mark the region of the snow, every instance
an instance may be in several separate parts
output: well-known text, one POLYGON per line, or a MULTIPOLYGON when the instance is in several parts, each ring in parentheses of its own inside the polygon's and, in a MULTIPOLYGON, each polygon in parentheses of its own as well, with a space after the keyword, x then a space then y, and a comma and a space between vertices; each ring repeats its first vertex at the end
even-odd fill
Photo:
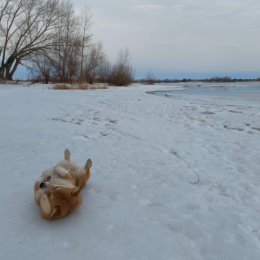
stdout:
MULTIPOLYGON (((10 260, 15 259, 100 259, 104 260, 129 259, 151 260, 212 259, 260 259, 260 119, 260 97, 223 96, 197 95, 176 95, 170 98, 147 94, 151 87, 138 85, 127 88, 111 88, 106 90, 76 91, 54 91, 42 85, 28 87, 0 85, 0 156, 1 170, 0 193, 0 259, 10 260), (41 175, 42 171, 55 165, 63 157, 64 148, 71 148, 72 160, 84 166, 87 159, 91 158, 93 163, 90 181, 83 191, 84 200, 80 208, 67 217, 57 221, 47 221, 42 219, 38 208, 33 199, 33 186, 36 179, 41 175)), ((170 89, 177 88, 172 86, 154 86, 151 90, 170 89)))

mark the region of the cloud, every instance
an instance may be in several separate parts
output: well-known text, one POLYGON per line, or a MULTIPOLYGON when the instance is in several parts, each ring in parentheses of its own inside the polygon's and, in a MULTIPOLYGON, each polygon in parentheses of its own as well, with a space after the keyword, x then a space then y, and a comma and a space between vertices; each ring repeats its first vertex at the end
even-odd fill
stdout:
POLYGON ((163 5, 155 4, 140 4, 142 5, 138 4, 140 5, 135 5, 134 8, 135 9, 142 11, 158 11, 162 10, 164 6, 163 5))
MULTIPOLYGON (((220 0, 216 1, 208 0, 119 0, 104 1, 100 0, 89 0, 88 5, 92 8, 93 18, 92 32, 96 39, 103 41, 108 56, 114 59, 121 48, 128 47, 134 67, 152 68, 154 72, 162 68, 166 70, 201 71, 224 69, 228 71, 239 71, 258 70, 260 75, 260 36, 259 32, 260 24, 260 0, 220 0)), ((75 4, 80 8, 80 0, 75 0, 75 4)))

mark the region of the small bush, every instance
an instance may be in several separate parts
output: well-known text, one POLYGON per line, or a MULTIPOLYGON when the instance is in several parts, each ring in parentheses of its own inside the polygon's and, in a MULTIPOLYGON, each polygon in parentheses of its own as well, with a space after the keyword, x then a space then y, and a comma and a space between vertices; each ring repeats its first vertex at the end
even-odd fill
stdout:
POLYGON ((133 70, 129 63, 129 54, 127 50, 123 51, 125 52, 120 52, 119 55, 117 63, 113 66, 112 71, 110 77, 110 84, 116 86, 126 86, 130 85, 133 81, 134 79, 133 74, 133 70))
POLYGON ((115 65, 113 68, 110 79, 110 83, 111 85, 120 86, 126 86, 130 85, 133 81, 132 69, 129 66, 115 65))
POLYGON ((57 90, 89 90, 102 89, 106 89, 108 88, 107 84, 69 84, 61 83, 57 83, 52 86, 52 89, 57 90))

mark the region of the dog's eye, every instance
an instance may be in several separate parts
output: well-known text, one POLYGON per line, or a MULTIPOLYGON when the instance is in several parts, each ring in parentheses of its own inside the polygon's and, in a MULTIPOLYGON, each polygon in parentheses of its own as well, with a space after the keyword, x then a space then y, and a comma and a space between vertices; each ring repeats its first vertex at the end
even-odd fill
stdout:
POLYGON ((46 181, 50 181, 51 177, 52 176, 48 176, 46 179, 46 181))

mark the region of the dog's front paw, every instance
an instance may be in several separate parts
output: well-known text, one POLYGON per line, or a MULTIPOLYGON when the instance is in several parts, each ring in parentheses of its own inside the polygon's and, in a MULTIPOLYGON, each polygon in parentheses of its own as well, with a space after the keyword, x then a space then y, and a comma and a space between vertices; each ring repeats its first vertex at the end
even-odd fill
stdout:
POLYGON ((70 176, 70 172, 62 167, 60 166, 56 166, 54 169, 54 173, 56 174, 61 178, 68 179, 70 176))
POLYGON ((77 186, 76 188, 72 190, 71 195, 73 196, 77 196, 79 194, 80 190, 79 186, 78 188, 77 186))
POLYGON ((53 191, 61 191, 62 189, 62 187, 58 186, 54 186, 53 189, 53 191))

